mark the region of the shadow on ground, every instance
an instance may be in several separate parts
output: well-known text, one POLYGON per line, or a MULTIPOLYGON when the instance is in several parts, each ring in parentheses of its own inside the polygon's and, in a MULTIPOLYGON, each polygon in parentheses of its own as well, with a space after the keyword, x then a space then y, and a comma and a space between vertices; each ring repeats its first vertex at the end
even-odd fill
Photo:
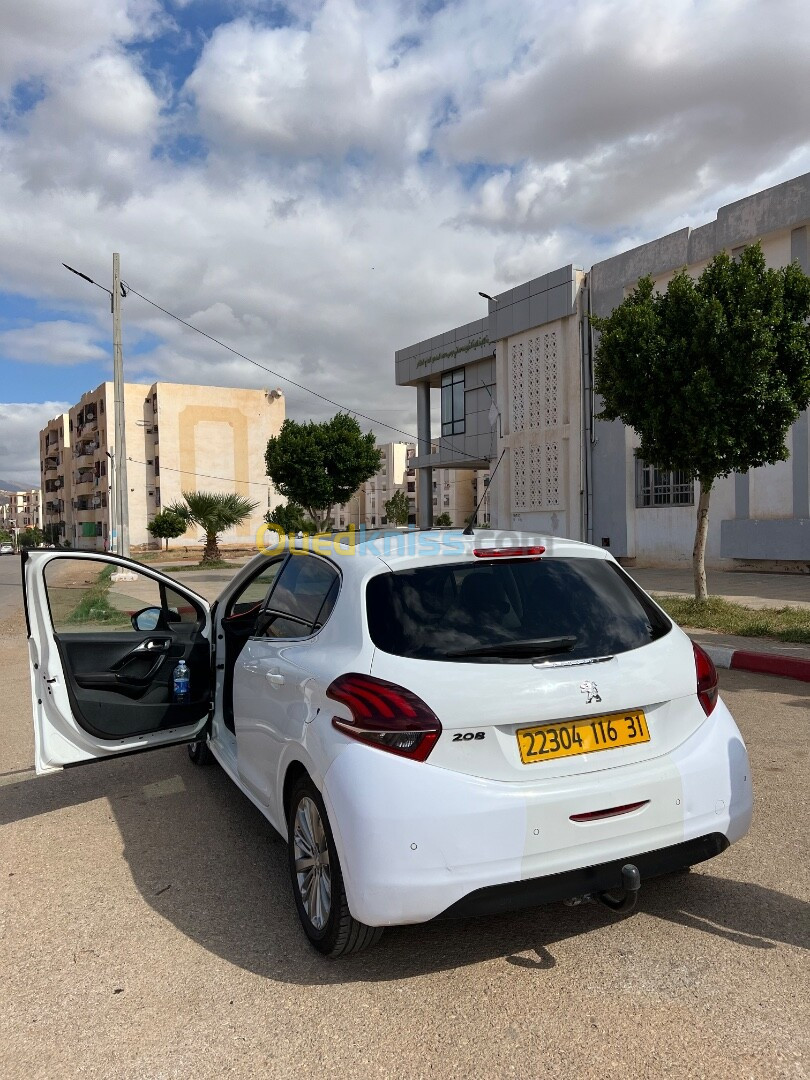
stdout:
MULTIPOLYGON (((548 947, 556 942, 593 931, 613 921, 615 916, 593 903, 570 909, 560 904, 528 911, 473 920, 390 928, 374 951, 333 964, 310 951, 298 926, 291 895, 284 842, 218 767, 199 769, 189 763, 184 749, 174 748, 39 777, 23 772, 0 777, 0 826, 107 797, 125 844, 124 853, 137 888, 150 906, 192 940, 231 963, 265 977, 305 985, 402 979, 503 957, 516 966, 543 971, 556 965, 548 947)), ((810 944, 810 905, 777 890, 717 876, 707 863, 700 873, 669 876, 643 885, 639 908, 646 914, 754 948, 771 949, 782 943, 807 948, 810 944)))

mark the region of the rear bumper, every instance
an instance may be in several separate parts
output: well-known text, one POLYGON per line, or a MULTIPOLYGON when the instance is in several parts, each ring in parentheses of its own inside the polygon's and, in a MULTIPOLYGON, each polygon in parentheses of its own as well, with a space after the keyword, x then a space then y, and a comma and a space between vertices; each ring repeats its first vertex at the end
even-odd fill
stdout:
POLYGON ((596 890, 619 888, 614 869, 631 860, 645 877, 668 870, 690 864, 681 845, 695 844, 696 862, 716 854, 746 834, 752 815, 751 775, 744 742, 723 701, 689 739, 668 754, 640 763, 524 784, 484 780, 427 764, 414 763, 353 742, 333 761, 324 778, 323 793, 339 854, 350 908, 356 919, 374 926, 425 922, 444 914, 470 913, 480 903, 482 912, 565 898, 596 890), (585 823, 572 822, 571 815, 638 801, 646 804, 635 812, 585 823), (490 901, 488 891, 496 886, 504 890, 490 901), (588 881, 590 872, 600 875, 595 884, 588 881), (656 861, 666 865, 653 872, 656 861))
POLYGON ((486 915, 532 907, 598 892, 622 892, 621 868, 629 861, 639 869, 642 882, 708 860, 723 852, 729 845, 729 841, 722 833, 713 833, 659 850, 624 857, 611 862, 534 879, 486 887, 469 894, 438 915, 436 919, 447 919, 486 915))

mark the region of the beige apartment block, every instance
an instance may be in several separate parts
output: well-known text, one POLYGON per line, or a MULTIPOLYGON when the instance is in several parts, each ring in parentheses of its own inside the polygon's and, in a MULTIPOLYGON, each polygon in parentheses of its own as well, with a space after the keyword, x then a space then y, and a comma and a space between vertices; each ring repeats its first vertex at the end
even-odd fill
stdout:
POLYGON ((365 523, 367 527, 376 527, 387 524, 385 504, 396 491, 404 491, 409 497, 409 519, 416 520, 415 487, 414 479, 408 477, 409 461, 415 449, 411 444, 403 442, 392 442, 377 446, 381 453, 381 466, 377 473, 362 486, 365 504, 365 523))
POLYGON ((42 508, 42 527, 46 534, 46 538, 55 543, 74 538, 67 533, 67 523, 71 502, 72 454, 68 413, 62 413, 50 421, 39 434, 39 449, 41 476, 42 508))
MULTIPOLYGON (((408 524, 415 526, 418 514, 418 494, 413 460, 416 454, 415 444, 406 442, 393 442, 378 445, 381 455, 381 469, 357 491, 348 504, 332 508, 332 524, 335 529, 344 530, 352 523, 356 527, 376 528, 389 525, 385 509, 386 503, 398 489, 406 494, 409 504, 408 524)), ((444 513, 449 514, 453 527, 463 527, 469 519, 479 498, 484 500, 478 515, 478 523, 482 524, 489 518, 488 497, 485 493, 489 480, 489 470, 457 469, 434 469, 432 484, 433 519, 444 513)))
POLYGON ((0 527, 7 531, 22 531, 29 528, 41 528, 42 515, 41 494, 39 487, 23 491, 9 492, 2 492, 3 501, 0 505, 0 527))
POLYGON ((479 500, 483 500, 477 518, 477 525, 483 525, 489 521, 488 489, 489 479, 489 471, 442 468, 434 468, 432 480, 433 521, 444 514, 448 514, 454 527, 462 527, 467 524, 479 500))
POLYGON ((347 530, 351 526, 358 528, 365 523, 366 518, 365 503, 365 491, 364 487, 356 492, 346 504, 337 505, 332 508, 332 526, 339 531, 347 530))
MULTIPOLYGON (((259 504, 249 520, 222 536, 223 545, 253 546, 267 509, 280 501, 265 472, 264 454, 269 437, 278 434, 286 412, 282 392, 155 382, 150 384, 125 383, 124 400, 130 545, 135 551, 158 546, 145 527, 158 512, 182 497, 182 491, 236 492, 259 504)), ((39 436, 47 524, 54 524, 63 540, 82 550, 108 550, 115 530, 114 486, 117 482, 119 461, 114 443, 114 383, 106 382, 86 394, 65 415, 50 422, 39 436)), ((168 543, 176 548, 195 544, 203 537, 200 529, 192 526, 184 536, 168 543)))

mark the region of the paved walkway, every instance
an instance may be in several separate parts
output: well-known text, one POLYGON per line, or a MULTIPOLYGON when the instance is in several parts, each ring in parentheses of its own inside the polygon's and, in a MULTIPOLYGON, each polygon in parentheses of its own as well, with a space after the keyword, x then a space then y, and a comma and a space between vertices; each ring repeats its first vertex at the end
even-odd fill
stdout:
MULTIPOLYGON (((731 571, 709 571, 707 575, 709 595, 726 598, 753 608, 783 607, 787 606, 810 607, 810 574, 789 574, 731 571)), ((691 569, 627 568, 627 572, 649 593, 694 596, 693 579, 691 569)))

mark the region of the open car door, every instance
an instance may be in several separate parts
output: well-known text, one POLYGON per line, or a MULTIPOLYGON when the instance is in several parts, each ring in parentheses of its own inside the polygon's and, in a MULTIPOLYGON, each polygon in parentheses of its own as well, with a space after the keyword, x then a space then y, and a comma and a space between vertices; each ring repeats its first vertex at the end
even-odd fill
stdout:
POLYGON ((24 602, 28 629, 35 736, 35 760, 37 773, 126 753, 196 740, 204 734, 212 706, 211 609, 205 600, 168 577, 144 565, 120 557, 93 552, 38 550, 22 554, 24 602), (173 673, 182 660, 190 672, 188 694, 175 695, 173 673))

